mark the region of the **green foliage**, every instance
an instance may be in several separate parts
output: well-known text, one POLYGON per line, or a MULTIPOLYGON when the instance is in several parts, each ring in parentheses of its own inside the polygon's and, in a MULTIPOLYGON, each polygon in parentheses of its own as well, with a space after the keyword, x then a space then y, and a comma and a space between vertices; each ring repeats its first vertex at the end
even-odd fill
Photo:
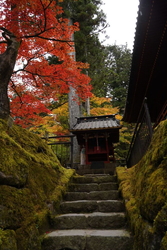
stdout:
POLYGON ((54 64, 58 65, 63 63, 63 61, 62 60, 58 60, 60 59, 56 56, 50 56, 48 57, 49 65, 54 64))
MULTIPOLYGON (((102 94, 104 96, 108 96, 112 99, 111 103, 113 107, 117 107, 119 110, 119 114, 123 116, 126 100, 128 86, 130 69, 131 59, 131 53, 129 49, 128 49, 126 45, 122 46, 113 45, 105 46, 104 55, 104 65, 100 68, 102 79, 98 82, 97 82, 93 89, 94 93, 98 96, 102 94)), ((134 128, 133 125, 122 122, 123 127, 120 131, 120 138, 119 143, 115 145, 115 150, 117 160, 125 161, 129 148, 134 128)))
POLYGON ((129 49, 128 50, 127 45, 118 46, 116 45, 110 45, 105 48, 105 53, 106 57, 105 62, 105 76, 103 80, 105 82, 106 90, 106 95, 108 95, 112 97, 113 108, 114 107, 118 107, 120 110, 120 114, 124 115, 123 114, 123 113, 125 106, 127 92, 128 86, 130 69, 131 61, 131 53, 129 49))
POLYGON ((120 130, 120 134, 119 141, 115 146, 116 159, 123 163, 124 165, 126 160, 126 159, 130 145, 131 142, 134 129, 134 125, 132 124, 128 124, 124 122, 121 122, 123 127, 120 130))
POLYGON ((70 18, 72 19, 74 23, 79 21, 81 32, 82 33, 89 36, 92 31, 96 31, 99 26, 105 27, 106 23, 106 16, 100 8, 101 4, 102 6, 102 1, 100 0, 76 0, 78 1, 70 0, 65 0, 59 4, 63 7, 64 13, 64 17, 70 18))

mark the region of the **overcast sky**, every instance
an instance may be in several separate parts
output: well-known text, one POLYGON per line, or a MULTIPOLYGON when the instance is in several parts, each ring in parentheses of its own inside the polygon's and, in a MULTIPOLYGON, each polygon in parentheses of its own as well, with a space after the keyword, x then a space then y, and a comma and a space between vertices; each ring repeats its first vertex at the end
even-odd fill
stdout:
MULTIPOLYGON (((139 0, 102 0, 103 3, 102 8, 103 12, 107 15, 107 22, 109 23, 110 27, 106 29, 106 33, 110 38, 103 44, 107 45, 111 45, 115 44, 120 45, 124 45, 127 43, 129 49, 133 50, 133 46, 135 31, 136 25, 139 0)), ((104 37, 104 36, 100 35, 100 40, 102 41, 104 37)))

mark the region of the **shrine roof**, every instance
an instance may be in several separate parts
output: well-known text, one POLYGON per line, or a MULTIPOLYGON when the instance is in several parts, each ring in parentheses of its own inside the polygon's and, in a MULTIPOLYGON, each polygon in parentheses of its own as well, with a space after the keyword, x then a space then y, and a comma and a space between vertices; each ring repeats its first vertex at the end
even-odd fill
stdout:
POLYGON ((119 119, 118 121, 115 117, 115 115, 102 115, 104 116, 99 116, 83 117, 77 118, 77 122, 76 124, 71 131, 72 132, 86 131, 91 130, 102 130, 115 129, 119 129, 123 126, 120 125, 119 119))

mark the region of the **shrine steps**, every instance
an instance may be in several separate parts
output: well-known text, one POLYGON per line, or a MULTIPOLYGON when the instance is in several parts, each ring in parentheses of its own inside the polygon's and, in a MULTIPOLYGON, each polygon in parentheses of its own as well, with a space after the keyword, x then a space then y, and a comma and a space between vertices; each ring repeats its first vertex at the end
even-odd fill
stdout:
POLYGON ((91 164, 85 165, 79 165, 79 163, 76 167, 75 165, 76 172, 80 175, 93 174, 105 174, 114 175, 116 166, 116 163, 115 162, 105 163, 103 161, 103 166, 104 166, 103 168, 99 167, 101 168, 98 167, 98 163, 94 162, 92 166, 91 164))
POLYGON ((45 250, 100 250, 131 250, 132 248, 133 240, 131 234, 126 229, 126 221, 123 202, 119 196, 118 187, 115 176, 109 175, 87 175, 83 176, 74 177, 74 181, 70 186, 70 190, 66 195, 60 206, 60 214, 53 218, 52 223, 53 231, 47 234, 43 240, 42 249, 45 250))

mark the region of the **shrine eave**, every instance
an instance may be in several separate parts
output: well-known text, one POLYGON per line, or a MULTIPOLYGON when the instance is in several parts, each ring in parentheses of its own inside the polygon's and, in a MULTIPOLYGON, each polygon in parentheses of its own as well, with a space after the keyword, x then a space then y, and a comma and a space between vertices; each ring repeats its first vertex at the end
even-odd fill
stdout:
POLYGON ((118 121, 115 117, 115 115, 106 115, 104 116, 99 116, 83 117, 77 118, 77 122, 75 126, 71 130, 72 133, 79 132, 95 131, 104 130, 108 130, 106 131, 112 130, 119 129, 123 126, 120 125, 119 119, 118 121))

